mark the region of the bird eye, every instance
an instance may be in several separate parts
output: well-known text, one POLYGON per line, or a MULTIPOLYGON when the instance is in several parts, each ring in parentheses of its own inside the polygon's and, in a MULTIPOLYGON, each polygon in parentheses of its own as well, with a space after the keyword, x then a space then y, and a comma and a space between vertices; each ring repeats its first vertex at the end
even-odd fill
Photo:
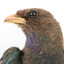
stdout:
POLYGON ((30 17, 33 18, 37 17, 36 16, 36 11, 31 11, 30 13, 30 17))

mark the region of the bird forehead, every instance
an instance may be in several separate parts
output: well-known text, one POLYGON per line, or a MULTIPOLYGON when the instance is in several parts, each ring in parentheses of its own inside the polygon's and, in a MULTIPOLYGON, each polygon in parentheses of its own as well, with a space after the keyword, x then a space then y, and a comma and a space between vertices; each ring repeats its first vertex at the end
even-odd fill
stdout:
POLYGON ((24 14, 29 13, 33 11, 37 12, 41 12, 42 11, 43 12, 45 10, 34 8, 30 9, 26 9, 17 11, 17 14, 22 14, 23 13, 24 14))

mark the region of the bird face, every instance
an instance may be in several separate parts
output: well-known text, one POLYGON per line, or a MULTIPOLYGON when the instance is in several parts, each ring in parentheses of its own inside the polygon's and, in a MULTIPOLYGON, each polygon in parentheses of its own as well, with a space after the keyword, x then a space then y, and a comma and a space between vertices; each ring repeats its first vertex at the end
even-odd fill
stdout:
POLYGON ((33 9, 29 9, 21 10, 17 11, 17 13, 6 18, 5 22, 8 22, 17 24, 21 27, 22 27, 25 32, 27 28, 28 29, 31 31, 37 30, 38 31, 41 27, 42 29, 42 24, 49 21, 45 21, 50 19, 49 18, 53 17, 52 16, 48 11, 41 9, 31 8, 33 9))

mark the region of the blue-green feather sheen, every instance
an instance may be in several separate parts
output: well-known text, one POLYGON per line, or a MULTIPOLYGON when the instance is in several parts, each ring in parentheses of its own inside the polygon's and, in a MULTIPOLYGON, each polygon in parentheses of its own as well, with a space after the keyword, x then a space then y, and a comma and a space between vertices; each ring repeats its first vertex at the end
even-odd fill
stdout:
MULTIPOLYGON (((52 46, 48 48, 46 47, 47 46, 45 45, 50 43, 50 41, 47 37, 47 35, 45 35, 38 37, 38 35, 35 31, 35 33, 30 32, 30 34, 27 34, 27 46, 32 50, 34 50, 38 55, 42 50, 41 45, 45 44, 44 45, 44 48, 47 49, 52 50, 51 49, 55 47, 53 46, 52 46), (37 40, 39 44, 38 46, 33 45, 35 42, 35 45, 37 40), (36 35, 35 36, 35 34, 36 34, 36 35)), ((47 52, 43 54, 42 57, 43 58, 47 60, 43 63, 46 64, 54 64, 53 61, 53 55, 51 55, 47 52)))

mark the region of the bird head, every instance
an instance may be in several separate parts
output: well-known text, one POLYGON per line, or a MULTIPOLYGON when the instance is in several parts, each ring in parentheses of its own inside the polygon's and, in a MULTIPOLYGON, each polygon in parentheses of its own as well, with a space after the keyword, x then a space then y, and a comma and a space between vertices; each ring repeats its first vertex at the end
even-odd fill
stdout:
POLYGON ((20 10, 16 12, 17 13, 8 17, 5 19, 5 22, 14 23, 17 24, 18 26, 22 27, 23 30, 26 33, 28 30, 32 32, 36 31, 37 32, 37 31, 40 31, 41 29, 45 28, 45 26, 47 27, 50 27, 50 26, 48 26, 48 25, 51 25, 52 22, 48 20, 51 20, 53 18, 52 14, 45 10, 41 9, 32 8, 32 9, 24 9, 24 10, 20 10), (47 26, 45 24, 47 24, 47 26))

